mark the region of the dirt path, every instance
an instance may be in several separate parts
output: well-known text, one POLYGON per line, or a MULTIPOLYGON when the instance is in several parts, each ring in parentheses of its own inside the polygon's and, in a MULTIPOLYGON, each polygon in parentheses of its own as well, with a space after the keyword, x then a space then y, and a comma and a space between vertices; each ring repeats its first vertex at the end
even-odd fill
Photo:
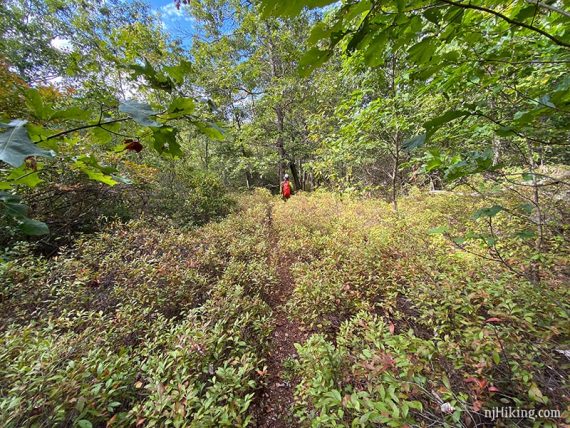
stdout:
POLYGON ((278 280, 277 286, 266 294, 265 300, 272 309, 275 325, 275 329, 270 339, 270 345, 267 360, 267 373, 266 384, 262 392, 259 404, 257 422, 257 427, 270 428, 293 427, 297 426, 291 411, 293 404, 294 382, 284 376, 284 365, 287 360, 296 356, 295 343, 302 343, 305 338, 299 324, 288 319, 285 309, 285 305, 291 296, 294 286, 292 276, 289 268, 290 262, 287 257, 280 249, 278 236, 273 224, 271 209, 268 210, 268 217, 270 249, 271 253, 269 257, 271 263, 276 269, 278 280))

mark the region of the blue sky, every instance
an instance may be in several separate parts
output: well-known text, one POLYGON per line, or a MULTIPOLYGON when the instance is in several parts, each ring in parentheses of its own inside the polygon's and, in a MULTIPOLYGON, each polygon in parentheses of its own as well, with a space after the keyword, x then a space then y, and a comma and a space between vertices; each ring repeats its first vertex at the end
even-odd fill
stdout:
POLYGON ((154 11, 160 15, 165 28, 173 37, 178 38, 187 39, 188 40, 193 32, 193 18, 187 13, 183 11, 183 5, 179 11, 175 5, 174 0, 147 0, 154 11))
MULTIPOLYGON (((183 5, 179 11, 175 5, 174 0, 146 0, 150 6, 154 14, 159 15, 165 30, 174 39, 180 39, 184 48, 190 48, 192 41, 192 37, 196 32, 194 24, 194 20, 188 13, 183 10, 183 5)), ((58 49, 65 51, 73 49, 70 41, 64 38, 56 37, 51 41, 51 45, 58 49)))

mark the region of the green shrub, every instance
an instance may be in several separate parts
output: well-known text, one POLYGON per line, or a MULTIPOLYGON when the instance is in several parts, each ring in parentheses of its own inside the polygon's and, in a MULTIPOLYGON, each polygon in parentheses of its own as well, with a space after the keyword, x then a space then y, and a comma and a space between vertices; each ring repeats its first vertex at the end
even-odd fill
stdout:
MULTIPOLYGON (((103 232, 81 238, 55 258, 45 259, 27 255, 23 246, 21 258, 0 265, 0 425, 9 427, 30 426, 254 426, 253 403, 263 384, 273 322, 271 310, 265 302, 279 286, 289 299, 285 307, 289 317, 312 336, 297 345, 298 357, 285 360, 287 379, 296 385, 294 413, 303 426, 464 426, 487 423, 482 410, 498 406, 564 409, 569 388, 566 356, 570 327, 569 291, 559 269, 567 265, 558 242, 549 239, 545 259, 558 269, 544 272, 542 284, 533 284, 509 268, 527 263, 518 239, 505 233, 502 244, 509 266, 488 259, 483 242, 472 240, 461 249, 448 238, 485 227, 464 208, 468 203, 480 208, 481 201, 466 195, 412 195, 401 200, 398 214, 383 202, 329 194, 297 195, 286 203, 261 190, 239 198, 236 212, 219 222, 184 230, 161 218, 109 224, 103 232), (446 224, 449 237, 429 231, 446 224)), ((501 231, 513 226, 508 217, 497 218, 501 231)), ((536 425, 553 426, 561 420, 539 420, 536 425)))
POLYGON ((259 296, 275 283, 275 270, 268 263, 267 205, 246 205, 241 212, 220 223, 214 223, 191 232, 183 232, 166 222, 155 227, 143 220, 112 224, 95 236, 84 236, 60 255, 48 260, 28 255, 2 265, 4 275, 0 279, 2 322, 0 345, 0 425, 8 427, 33 426, 162 426, 245 426, 251 423, 251 405, 258 388, 271 327, 269 308, 259 296), (240 225, 241 233, 236 233, 236 224, 240 225))
MULTIPOLYGON (((314 426, 367 425, 366 418, 372 418, 378 423, 400 426, 412 422, 393 413, 389 419, 380 419, 373 410, 377 392, 369 391, 370 381, 355 378, 354 373, 342 366, 346 360, 352 363, 360 358, 343 348, 348 326, 355 329, 355 319, 364 322, 362 310, 382 318, 369 323, 362 333, 379 334, 381 319, 395 331, 395 335, 380 336, 383 346, 393 344, 390 354, 394 358, 402 352, 405 343, 418 341, 431 350, 428 358, 412 352, 413 371, 428 381, 413 380, 418 388, 437 392, 418 395, 415 399, 422 403, 422 412, 414 411, 416 424, 425 419, 453 425, 484 419, 481 409, 504 405, 533 408, 549 405, 561 409, 564 405, 557 391, 568 391, 564 358, 556 349, 567 349, 569 327, 569 291, 554 272, 544 271, 542 285, 533 284, 511 269, 526 266, 530 246, 503 232, 517 227, 517 221, 498 215, 496 234, 501 230, 500 250, 508 259, 508 265, 490 260, 487 244, 480 240, 466 241, 462 250, 447 237, 429 232, 445 224, 450 237, 473 233, 486 234, 485 224, 471 218, 472 212, 486 203, 471 196, 452 194, 429 196, 417 192, 399 201, 400 210, 397 214, 384 202, 326 194, 299 195, 277 208, 273 220, 279 234, 281 247, 294 262, 291 267, 295 287, 287 306, 290 316, 309 330, 319 333, 300 348, 302 386, 297 395, 297 411, 301 419, 314 426), (446 402, 454 409, 449 415, 438 409, 446 402), (346 400, 363 400, 357 412, 346 400), (348 374, 354 378, 343 384, 342 377, 348 374), (396 336, 404 342, 395 344, 396 336)), ((564 266, 567 262, 553 238, 544 257, 552 266, 564 266)), ((399 375, 396 381, 378 379, 385 389, 395 381, 396 392, 404 379, 399 375)), ((376 358, 372 352, 367 365, 376 358)))
POLYGON ((303 346, 298 346, 299 358, 297 371, 301 379, 296 391, 296 414, 300 420, 310 422, 311 426, 369 426, 375 424, 383 424, 389 426, 401 426, 415 423, 412 413, 423 409, 423 404, 418 399, 427 380, 423 372, 424 364, 433 353, 433 347, 430 343, 417 338, 411 333, 395 335, 390 332, 388 326, 374 316, 361 312, 340 327, 336 346, 329 342, 321 335, 313 335, 303 346))

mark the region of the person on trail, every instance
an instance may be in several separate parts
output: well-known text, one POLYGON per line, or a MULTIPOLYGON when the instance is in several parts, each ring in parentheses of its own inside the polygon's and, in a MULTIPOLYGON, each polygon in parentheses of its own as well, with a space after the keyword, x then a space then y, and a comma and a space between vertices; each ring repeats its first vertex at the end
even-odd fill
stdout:
POLYGON ((291 184, 289 180, 289 175, 285 173, 284 178, 284 179, 281 183, 281 194, 284 200, 286 200, 290 198, 292 192, 291 191, 291 184))

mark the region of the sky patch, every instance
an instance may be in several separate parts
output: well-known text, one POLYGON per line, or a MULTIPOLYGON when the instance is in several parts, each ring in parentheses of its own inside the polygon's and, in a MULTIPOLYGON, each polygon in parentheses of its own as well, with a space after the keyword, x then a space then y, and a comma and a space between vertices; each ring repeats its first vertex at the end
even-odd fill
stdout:
POLYGON ((158 16, 162 23, 164 30, 169 32, 175 36, 186 36, 193 34, 194 28, 194 18, 182 7, 178 9, 173 0, 153 0, 151 3, 152 11, 158 16))

